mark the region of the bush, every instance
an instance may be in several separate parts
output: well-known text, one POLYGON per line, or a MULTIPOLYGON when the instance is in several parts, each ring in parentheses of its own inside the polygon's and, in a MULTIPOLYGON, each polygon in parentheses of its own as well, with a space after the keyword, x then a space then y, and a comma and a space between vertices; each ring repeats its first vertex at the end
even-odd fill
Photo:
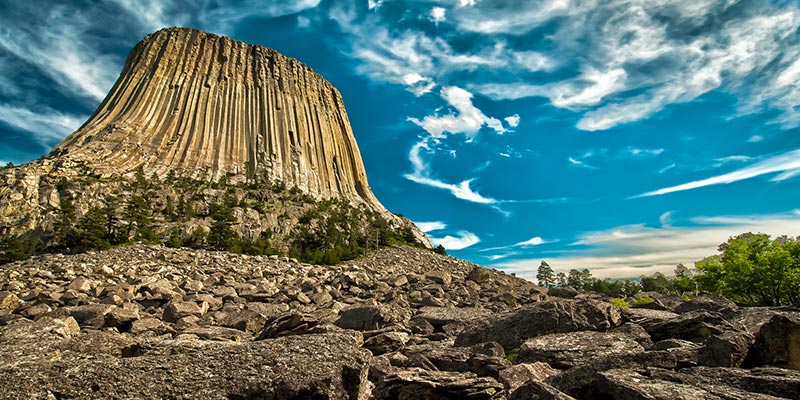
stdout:
POLYGON ((631 304, 635 306, 644 305, 652 303, 655 301, 652 297, 647 296, 643 296, 634 299, 631 304))
POLYGON ((609 303, 616 307, 621 309, 630 307, 630 303, 625 300, 627 299, 623 298, 613 298, 609 300, 609 303))

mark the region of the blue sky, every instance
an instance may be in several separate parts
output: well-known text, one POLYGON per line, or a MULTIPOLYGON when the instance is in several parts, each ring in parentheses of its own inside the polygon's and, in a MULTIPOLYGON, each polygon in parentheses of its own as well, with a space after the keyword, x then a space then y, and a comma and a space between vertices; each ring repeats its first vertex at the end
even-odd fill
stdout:
POLYGON ((795 1, 669 0, 546 1, 490 0, 405 1, 375 0, 227 1, 131 0, 30 2, 1 0, 0 10, 0 163, 23 163, 42 156, 89 117, 119 74, 128 51, 148 33, 167 26, 188 26, 276 49, 311 66, 341 90, 375 195, 392 211, 409 217, 458 257, 532 278, 542 259, 558 270, 589 267, 597 277, 633 277, 658 271, 669 272, 679 263, 689 264, 716 252, 716 246, 732 235, 748 231, 800 236, 800 8, 795 1))

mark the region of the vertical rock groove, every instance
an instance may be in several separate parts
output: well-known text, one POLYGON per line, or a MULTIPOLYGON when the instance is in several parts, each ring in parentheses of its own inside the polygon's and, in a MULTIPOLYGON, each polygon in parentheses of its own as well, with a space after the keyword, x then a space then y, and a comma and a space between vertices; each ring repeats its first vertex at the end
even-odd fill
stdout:
POLYGON ((273 182, 279 181, 319 198, 344 197, 352 201, 367 203, 375 209, 386 212, 369 189, 362 160, 353 135, 340 93, 326 80, 298 61, 282 55, 273 50, 186 28, 168 28, 147 36, 133 49, 117 82, 90 119, 54 149, 54 154, 83 161, 99 173, 109 175, 131 172, 141 166, 146 173, 164 177, 171 171, 180 176, 212 180, 228 175, 234 180, 257 175, 273 182))

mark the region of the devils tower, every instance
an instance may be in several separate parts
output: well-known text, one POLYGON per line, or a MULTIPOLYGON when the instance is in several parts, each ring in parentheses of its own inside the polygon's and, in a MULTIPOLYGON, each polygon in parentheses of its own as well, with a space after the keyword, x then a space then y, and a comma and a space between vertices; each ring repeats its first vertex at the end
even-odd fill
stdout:
POLYGON ((44 246, 71 247, 63 244, 82 234, 112 244, 134 240, 171 241, 175 245, 190 243, 199 247, 230 248, 230 237, 237 236, 248 242, 269 238, 276 251, 291 251, 299 239, 303 250, 331 248, 332 243, 316 243, 317 237, 325 237, 352 251, 398 237, 430 246, 422 233, 409 221, 386 210, 372 193, 340 93, 330 83, 301 62, 266 48, 188 28, 167 28, 147 36, 133 48, 116 83, 89 120, 55 147, 48 156, 25 165, 0 171, 0 235, 44 239, 44 246), (346 232, 344 240, 335 231, 346 232))
POLYGON ((362 160, 339 92, 327 81, 304 64, 270 49, 191 29, 168 28, 149 35, 132 50, 119 79, 94 114, 82 127, 56 146, 53 153, 87 161, 94 170, 106 174, 122 171, 133 171, 141 165, 146 174, 154 173, 164 177, 170 171, 197 179, 215 180, 227 174, 239 179, 257 175, 295 187, 317 198, 344 197, 382 208, 369 188, 362 160))

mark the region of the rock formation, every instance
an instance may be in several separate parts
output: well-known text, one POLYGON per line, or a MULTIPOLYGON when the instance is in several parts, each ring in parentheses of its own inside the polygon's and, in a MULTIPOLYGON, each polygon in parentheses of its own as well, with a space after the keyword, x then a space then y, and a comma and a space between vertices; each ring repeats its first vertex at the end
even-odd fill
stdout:
MULTIPOLYGON (((151 206, 152 226, 146 228, 164 240, 177 226, 187 236, 195 228, 210 230, 210 204, 237 201, 233 228, 239 236, 254 241, 266 232, 281 249, 288 249, 292 231, 312 201, 337 200, 378 215, 395 231, 409 231, 414 240, 430 248, 427 238, 408 220, 388 212, 372 193, 340 93, 331 84, 302 63, 270 49, 187 28, 167 28, 145 37, 130 53, 118 81, 89 120, 52 150, 51 155, 24 165, 0 170, 0 235, 36 236, 48 245, 65 246, 56 238, 59 225, 76 224, 93 209, 110 208, 113 217, 122 221, 125 202, 138 195, 151 206), (189 203, 193 215, 176 226, 172 211, 179 202, 189 203), (286 191, 298 204, 286 206, 286 191)), ((124 241, 139 235, 128 229, 124 241)), ((128 221, 129 228, 143 224, 128 221)))
POLYGON ((171 171, 178 175, 203 180, 216 180, 226 175, 242 180, 255 176, 297 188, 317 198, 343 197, 365 202, 376 208, 382 208, 369 188, 365 171, 340 93, 325 79, 300 62, 270 49, 191 29, 168 28, 149 35, 131 51, 119 79, 90 119, 79 129, 54 148, 53 154, 85 162, 94 171, 103 175, 131 172, 142 166, 146 177, 154 173, 163 178, 171 171))

